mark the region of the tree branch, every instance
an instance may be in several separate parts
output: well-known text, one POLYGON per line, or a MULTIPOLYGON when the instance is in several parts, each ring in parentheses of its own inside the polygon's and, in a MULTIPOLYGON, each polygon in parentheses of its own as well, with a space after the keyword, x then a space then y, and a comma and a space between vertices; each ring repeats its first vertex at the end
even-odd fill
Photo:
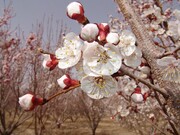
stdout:
POLYGON ((161 88, 157 87, 149 82, 141 78, 136 76, 125 68, 126 67, 121 67, 120 71, 121 71, 125 74, 134 79, 139 81, 140 82, 141 82, 146 85, 150 88, 151 88, 155 91, 156 91, 161 94, 162 94, 165 99, 168 99, 169 96, 165 90, 161 88))
POLYGON ((58 96, 66 93, 80 86, 80 84, 73 86, 67 89, 60 90, 60 91, 51 96, 47 99, 44 98, 44 100, 42 105, 46 104, 48 102, 54 98, 58 96))

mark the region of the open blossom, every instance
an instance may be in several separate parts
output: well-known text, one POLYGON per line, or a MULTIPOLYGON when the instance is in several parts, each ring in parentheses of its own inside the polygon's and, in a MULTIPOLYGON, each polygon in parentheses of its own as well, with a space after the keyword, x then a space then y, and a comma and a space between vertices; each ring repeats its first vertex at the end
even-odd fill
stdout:
POLYGON ((124 76, 122 77, 118 77, 118 88, 124 95, 129 96, 134 92, 134 90, 137 86, 135 81, 130 79, 129 76, 124 76))
POLYGON ((177 59, 172 56, 168 56, 164 57, 160 59, 157 60, 157 64, 161 66, 163 68, 162 71, 163 75, 163 79, 166 80, 178 83, 180 83, 180 59, 177 59))
POLYGON ((74 66, 76 64, 77 64, 81 57, 81 51, 83 44, 82 40, 80 39, 76 36, 70 36, 73 35, 71 32, 70 34, 68 34, 69 36, 66 36, 64 42, 64 46, 59 48, 59 49, 56 50, 55 54, 57 59, 59 59, 58 67, 62 69, 64 69, 74 66))
POLYGON ((44 68, 46 68, 50 70, 50 71, 54 69, 58 64, 59 60, 57 59, 56 59, 55 55, 50 55, 52 54, 48 55, 50 54, 44 54, 44 59, 42 64, 44 68))
POLYGON ((118 44, 120 40, 119 41, 119 37, 118 33, 115 33, 111 32, 107 34, 106 39, 107 42, 112 44, 117 45, 118 44))
POLYGON ((105 97, 109 97, 113 95, 117 92, 118 88, 117 86, 117 82, 113 77, 109 76, 103 76, 95 77, 91 76, 88 76, 84 77, 81 81, 81 88, 84 92, 88 93, 86 94, 92 98, 97 99, 99 99, 105 97))
POLYGON ((147 7, 143 12, 142 16, 140 16, 144 18, 145 17, 150 18, 148 19, 152 22, 151 23, 155 24, 159 24, 165 20, 165 16, 161 14, 161 9, 155 5, 150 5, 148 9, 147 7))
POLYGON ((58 83, 61 88, 66 89, 72 86, 74 86, 80 83, 79 82, 79 81, 71 79, 69 75, 64 75, 56 81, 58 82, 58 83))
POLYGON ((135 50, 130 56, 128 56, 124 57, 124 63, 128 66, 135 68, 139 66, 141 63, 142 52, 141 51, 137 46, 135 50))
POLYGON ((180 39, 180 14, 179 16, 180 10, 175 9, 173 13, 174 13, 176 20, 170 21, 168 23, 168 28, 167 35, 174 37, 177 41, 178 40, 180 39))
POLYGON ((107 35, 110 31, 110 28, 108 24, 106 23, 101 23, 99 24, 98 25, 99 30, 98 39, 100 41, 105 41, 107 35))
POLYGON ((80 80, 87 75, 84 73, 83 66, 83 62, 81 59, 76 65, 70 68, 69 67, 67 71, 68 73, 71 77, 71 78, 76 80, 80 80))
POLYGON ((136 47, 135 45, 136 39, 135 35, 131 32, 127 30, 124 30, 120 36, 120 41, 118 45, 119 48, 122 55, 125 56, 129 56, 135 51, 136 47))
POLYGON ((37 105, 39 105, 43 104, 43 98, 39 98, 35 97, 36 96, 31 94, 27 94, 21 97, 19 97, 19 103, 21 107, 25 110, 29 111, 34 109, 37 105))
POLYGON ((86 24, 81 30, 80 36, 82 40, 89 42, 92 42, 96 40, 98 36, 99 33, 99 29, 97 25, 96 24, 88 23, 90 24, 86 24))
POLYGON ((84 23, 86 21, 86 17, 84 15, 84 9, 82 4, 78 2, 71 2, 67 7, 67 16, 72 19, 76 20, 80 23, 84 23))
POLYGON ((149 76, 151 71, 150 67, 146 66, 138 66, 138 68, 140 71, 148 76, 149 76))
POLYGON ((92 76, 105 75, 111 75, 119 70, 121 66, 122 60, 121 61, 121 56, 115 46, 111 44, 106 44, 104 47, 98 44, 99 43, 95 43, 86 48, 86 49, 83 53, 83 66, 84 72, 88 75, 92 76))

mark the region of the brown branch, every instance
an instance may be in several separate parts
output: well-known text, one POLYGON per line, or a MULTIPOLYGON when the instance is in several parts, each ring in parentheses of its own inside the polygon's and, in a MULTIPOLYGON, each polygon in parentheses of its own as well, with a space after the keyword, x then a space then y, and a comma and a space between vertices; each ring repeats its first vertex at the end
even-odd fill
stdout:
POLYGON ((44 101, 42 105, 46 104, 48 102, 54 98, 58 96, 66 93, 80 86, 80 84, 70 87, 67 89, 60 90, 60 91, 51 96, 47 99, 44 98, 44 101))
POLYGON ((165 99, 168 99, 169 96, 165 90, 156 86, 145 80, 135 75, 129 71, 124 67, 121 67, 120 71, 121 71, 125 74, 136 80, 139 80, 137 81, 141 82, 146 85, 150 88, 151 88, 155 91, 156 91, 161 94, 162 94, 165 99))
POLYGON ((53 55, 55 55, 46 51, 41 48, 38 48, 38 52, 42 53, 43 54, 53 55))
POLYGON ((158 58, 160 58, 171 55, 175 55, 175 53, 176 53, 180 50, 180 46, 178 46, 175 50, 167 52, 157 57, 158 58))

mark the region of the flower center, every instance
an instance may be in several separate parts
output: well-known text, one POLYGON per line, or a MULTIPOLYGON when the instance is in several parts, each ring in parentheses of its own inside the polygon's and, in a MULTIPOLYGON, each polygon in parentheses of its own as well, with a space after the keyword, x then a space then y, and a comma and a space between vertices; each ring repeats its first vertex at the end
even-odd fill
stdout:
POLYGON ((110 59, 110 58, 107 54, 105 50, 104 52, 103 52, 98 55, 99 57, 98 61, 97 62, 107 63, 108 59, 110 59))
POLYGON ((97 85, 100 89, 104 88, 106 83, 104 79, 102 78, 104 77, 95 77, 95 81, 96 87, 97 85))

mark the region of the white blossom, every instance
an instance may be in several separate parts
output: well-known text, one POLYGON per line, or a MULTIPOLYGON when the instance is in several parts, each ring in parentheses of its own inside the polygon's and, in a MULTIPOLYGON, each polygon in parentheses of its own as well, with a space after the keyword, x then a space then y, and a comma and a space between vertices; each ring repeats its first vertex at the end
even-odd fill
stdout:
POLYGON ((139 66, 138 69, 143 73, 148 75, 149 77, 151 69, 147 66, 139 66))
POLYGON ((141 51, 137 46, 135 50, 130 56, 128 56, 124 57, 124 63, 128 66, 135 68, 139 66, 141 63, 142 52, 141 51))
POLYGON ((83 53, 83 64, 84 72, 88 75, 92 76, 105 75, 111 75, 116 72, 120 69, 121 65, 122 62, 121 57, 115 46, 111 44, 106 44, 104 47, 100 45, 97 43, 96 43, 86 48, 86 49, 83 53))
POLYGON ((87 24, 83 27, 82 27, 80 35, 81 39, 88 42, 92 42, 96 40, 99 33, 99 30, 97 25, 95 24, 90 23, 88 24, 87 24))
POLYGON ((56 50, 55 54, 57 59, 59 59, 58 67, 62 69, 65 69, 73 66, 77 64, 81 57, 81 50, 84 43, 83 43, 81 39, 80 39, 76 36, 70 36, 73 34, 69 34, 69 35, 65 37, 64 44, 64 46, 59 48, 59 49, 56 50))
POLYGON ((109 32, 106 38, 106 41, 109 43, 116 45, 118 44, 120 40, 119 37, 118 33, 114 33, 110 32, 110 34, 109 32))
POLYGON ((126 30, 122 31, 122 32, 120 36, 120 41, 118 45, 119 48, 122 55, 125 56, 129 56, 135 51, 136 47, 135 45, 136 39, 135 35, 131 32, 127 30, 126 30))
POLYGON ((163 68, 162 71, 163 75, 163 79, 166 80, 178 83, 180 83, 180 59, 177 59, 172 56, 168 56, 164 57, 160 59, 157 60, 157 64, 161 66, 163 68))
POLYGON ((109 97, 113 95, 117 92, 118 88, 117 86, 117 82, 113 77, 109 76, 103 76, 95 77, 91 76, 87 76, 83 78, 82 77, 81 84, 81 88, 84 92, 88 93, 86 94, 92 98, 97 99, 99 99, 105 97, 109 97))
POLYGON ((122 76, 124 77, 118 77, 118 87, 119 91, 120 91, 127 96, 130 96, 134 91, 134 90, 137 86, 135 81, 131 79, 127 76, 122 76))

